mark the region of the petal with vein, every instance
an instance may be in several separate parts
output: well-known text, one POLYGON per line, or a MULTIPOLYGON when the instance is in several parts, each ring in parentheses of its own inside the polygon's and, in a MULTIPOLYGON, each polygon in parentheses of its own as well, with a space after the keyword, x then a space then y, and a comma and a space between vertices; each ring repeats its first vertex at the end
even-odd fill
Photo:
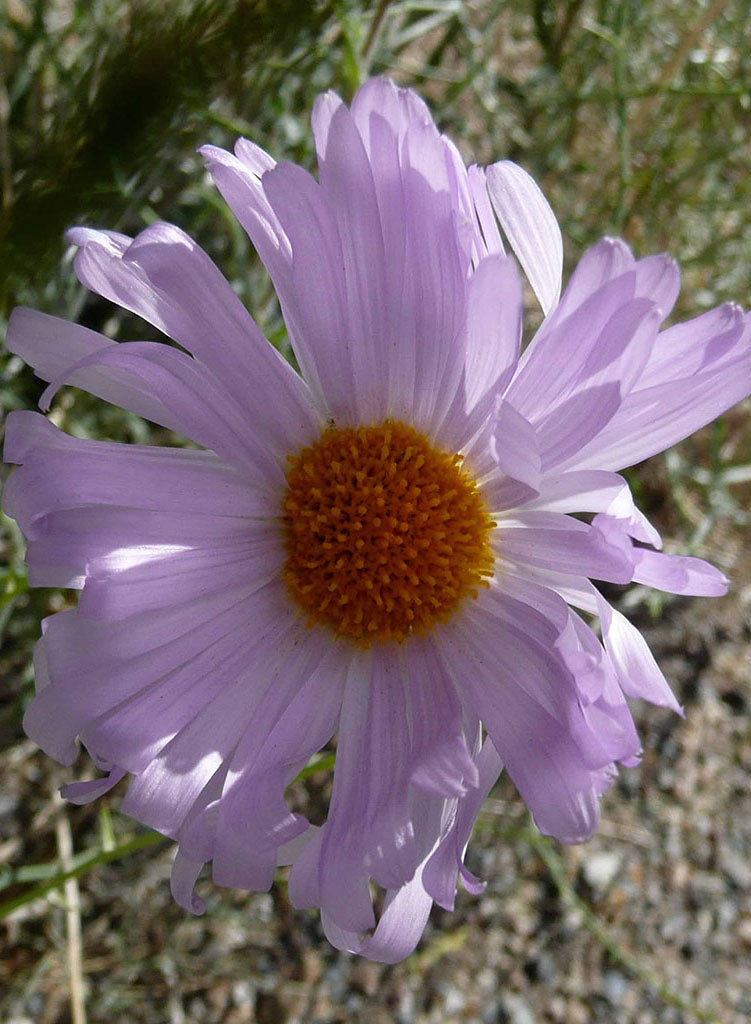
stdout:
POLYGON ((489 166, 486 172, 488 189, 494 209, 503 229, 529 280, 546 315, 555 307, 560 297, 563 260, 562 236, 555 215, 539 187, 531 176, 519 166, 509 161, 502 161, 489 166))

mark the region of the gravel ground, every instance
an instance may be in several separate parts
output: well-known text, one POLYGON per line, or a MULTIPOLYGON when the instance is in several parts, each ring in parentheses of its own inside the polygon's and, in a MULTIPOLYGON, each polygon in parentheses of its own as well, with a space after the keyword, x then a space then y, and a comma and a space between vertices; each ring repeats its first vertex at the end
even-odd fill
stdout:
MULTIPOLYGON (((642 767, 625 771, 604 801, 602 829, 590 844, 559 850, 566 880, 558 883, 531 841, 525 813, 509 781, 502 780, 480 821, 469 854, 471 868, 488 879, 488 889, 479 899, 460 892, 453 915, 436 909, 417 953, 404 964, 386 967, 337 953, 325 943, 316 915, 290 909, 283 882, 269 894, 249 895, 202 885, 210 907, 204 918, 191 918, 171 902, 167 881, 171 862, 170 848, 147 850, 90 872, 66 895, 69 903, 80 895, 81 951, 77 970, 84 982, 88 1020, 110 1024, 333 1022, 451 1024, 455 1022, 673 1024, 703 1019, 735 1024, 751 1019, 751 703, 750 555, 742 537, 716 531, 714 556, 731 568, 737 584, 721 601, 670 601, 657 620, 642 614, 640 622, 686 709, 684 723, 664 711, 641 706, 638 717, 645 751, 642 767), (693 1012, 670 1002, 693 1003, 693 1012)), ((70 934, 61 892, 18 909, 9 919, 0 976, 0 1019, 11 1024, 58 1024, 70 1020, 68 970, 70 934)), ((63 808, 52 796, 65 775, 24 739, 6 751, 0 800, 0 853, 5 862, 31 864, 55 859, 69 822, 77 851, 101 842, 102 821, 97 807, 63 808)), ((310 781, 311 800, 326 799, 325 775, 310 781)), ((127 835, 128 820, 113 814, 116 836, 127 835)), ((557 859, 556 850, 545 843, 541 852, 557 859)))

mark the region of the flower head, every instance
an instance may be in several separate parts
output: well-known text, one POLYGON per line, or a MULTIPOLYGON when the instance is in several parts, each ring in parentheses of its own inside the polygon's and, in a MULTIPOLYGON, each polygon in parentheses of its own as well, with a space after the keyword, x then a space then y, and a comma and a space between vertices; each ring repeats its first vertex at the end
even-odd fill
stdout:
POLYGON ((680 594, 721 595, 726 579, 704 561, 660 553, 660 537, 634 505, 620 470, 672 445, 748 394, 751 377, 751 323, 732 304, 659 332, 678 292, 678 268, 664 255, 636 261, 624 243, 607 238, 586 253, 560 299, 563 246, 555 219, 535 183, 512 163, 467 168, 416 95, 376 78, 360 89, 350 109, 330 93, 318 99, 313 116, 320 180, 240 139, 234 155, 211 146, 202 150, 215 182, 253 241, 275 284, 300 374, 272 348, 209 258, 177 227, 156 223, 135 237, 81 228, 71 231, 77 275, 88 288, 142 316, 179 344, 121 343, 29 309, 14 311, 7 344, 49 382, 43 408, 62 384, 74 384, 187 436, 203 450, 130 446, 67 437, 38 413, 10 413, 4 457, 20 465, 6 486, 5 507, 27 534, 31 584, 80 587, 79 607, 48 618, 35 657, 37 694, 25 717, 26 730, 51 756, 70 764, 80 738, 106 777, 65 787, 70 800, 88 800, 130 774, 123 810, 179 842, 172 889, 180 904, 201 911, 192 888, 205 861, 219 884, 267 890, 279 865, 290 864, 289 894, 297 907, 319 907, 332 943, 389 962, 414 949, 433 901, 451 908, 459 874, 471 892, 483 887, 462 862, 476 814, 504 765, 542 830, 567 842, 586 840, 597 828, 600 799, 621 764, 634 765, 641 751, 626 696, 680 709, 642 637, 590 581, 639 582, 680 594), (284 791, 308 760, 336 734, 337 760, 327 822, 318 828, 287 806, 284 791), (500 228, 539 298, 546 320, 522 353, 522 278, 500 228), (375 919, 370 881, 387 890, 383 913, 375 919))

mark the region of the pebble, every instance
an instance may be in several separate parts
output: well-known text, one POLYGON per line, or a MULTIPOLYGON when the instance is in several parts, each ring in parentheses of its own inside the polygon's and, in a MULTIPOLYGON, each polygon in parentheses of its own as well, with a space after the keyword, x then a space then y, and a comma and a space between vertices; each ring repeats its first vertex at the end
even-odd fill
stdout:
POLYGON ((0 794, 0 818, 10 817, 15 812, 19 805, 20 802, 19 797, 13 794, 0 794))
POLYGON ((501 1000, 502 1014, 501 1020, 506 1024, 535 1024, 534 1016, 528 1003, 520 996, 509 993, 505 993, 501 1000))
POLYGON ((741 889, 751 889, 751 864, 748 859, 726 848, 721 852, 721 866, 734 884, 741 889))
POLYGON ((455 985, 446 985, 442 987, 444 999, 444 1010, 446 1015, 459 1015, 465 1008, 467 1001, 465 994, 455 985))
POLYGON ((607 970, 603 977, 603 993, 608 1001, 612 1006, 619 1006, 622 1002, 628 990, 629 985, 629 981, 623 974, 618 971, 612 970, 607 970))
POLYGON ((738 936, 745 945, 751 947, 751 917, 744 917, 739 923, 736 930, 738 936))
POLYGON ((622 863, 622 857, 619 853, 611 852, 599 852, 587 857, 582 866, 583 875, 588 884, 595 890, 605 890, 614 880, 620 870, 622 863))

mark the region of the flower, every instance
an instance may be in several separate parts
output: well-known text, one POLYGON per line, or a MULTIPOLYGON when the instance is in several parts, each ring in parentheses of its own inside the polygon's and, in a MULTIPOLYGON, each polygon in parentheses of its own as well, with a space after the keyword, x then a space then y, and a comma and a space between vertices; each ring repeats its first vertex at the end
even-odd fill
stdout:
POLYGON ((26 308, 13 312, 7 344, 49 382, 42 407, 68 382, 187 436, 203 450, 124 445, 68 437, 37 412, 17 411, 8 416, 5 458, 20 465, 8 482, 4 506, 27 534, 31 584, 82 588, 78 607, 47 618, 35 655, 37 694, 24 719, 28 734, 61 763, 72 763, 79 736, 106 777, 64 787, 74 802, 90 799, 132 774, 123 810, 178 841, 172 888, 179 903, 200 913, 194 885, 205 861, 218 884, 268 890, 279 864, 291 864, 289 891, 295 907, 319 907, 331 943, 391 963, 412 952, 434 902, 451 909, 459 873, 471 892, 483 887, 462 862, 477 812, 504 765, 542 831, 566 842, 585 841, 597 828, 600 799, 621 764, 635 765, 641 751, 626 696, 681 710, 640 634, 589 581, 638 582, 679 594, 724 594, 727 580, 705 561, 660 553, 660 536, 637 509, 620 470, 665 449, 748 395, 751 372, 750 320, 731 304, 658 332, 678 293, 679 270, 665 255, 636 260, 623 242, 607 238, 585 253, 561 298, 562 243, 556 220, 534 181, 513 163, 467 168, 416 95, 376 78, 362 87, 349 108, 331 93, 319 98, 312 116, 321 180, 241 139, 233 155, 213 146, 202 149, 214 181, 247 232, 274 281, 300 374, 272 348, 207 255, 177 227, 155 223, 135 237, 78 227, 70 232, 78 277, 88 288, 145 318, 179 344, 121 343, 26 308), (284 789, 336 733, 337 759, 327 822, 319 828, 288 808, 284 789), (504 250, 498 223, 542 305, 545 321, 522 354, 522 283, 516 260, 504 250), (371 901, 370 880, 387 891, 378 922, 371 901))

